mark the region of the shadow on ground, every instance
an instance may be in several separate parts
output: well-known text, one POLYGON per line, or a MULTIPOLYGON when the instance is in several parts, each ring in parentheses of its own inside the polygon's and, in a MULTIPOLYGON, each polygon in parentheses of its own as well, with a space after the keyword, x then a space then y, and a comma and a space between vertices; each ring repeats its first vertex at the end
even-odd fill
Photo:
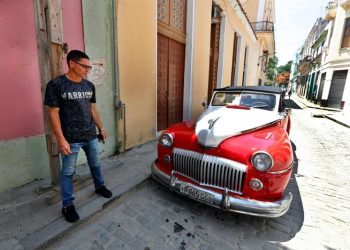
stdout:
POLYGON ((299 232, 303 225, 304 221, 304 211, 301 197, 298 185, 296 178, 298 175, 298 168, 299 162, 296 153, 297 146, 292 142, 291 142, 293 150, 294 163, 293 164, 293 171, 288 184, 285 192, 291 192, 293 195, 293 200, 289 210, 286 214, 281 217, 272 219, 268 219, 267 224, 266 231, 264 235, 264 240, 266 241, 264 246, 276 248, 281 249, 289 249, 281 244, 281 242, 285 242, 291 240, 299 232))
POLYGON ((300 106, 291 99, 285 99, 283 100, 283 104, 284 104, 286 108, 295 109, 302 109, 300 106))

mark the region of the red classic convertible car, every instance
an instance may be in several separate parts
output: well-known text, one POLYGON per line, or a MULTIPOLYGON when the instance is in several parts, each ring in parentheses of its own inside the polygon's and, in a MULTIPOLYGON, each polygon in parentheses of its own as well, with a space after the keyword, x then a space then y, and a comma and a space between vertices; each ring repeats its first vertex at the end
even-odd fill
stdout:
POLYGON ((174 191, 196 200, 221 209, 255 216, 274 217, 280 216, 287 212, 292 200, 292 193, 283 194, 292 172, 293 160, 293 152, 289 137, 290 125, 290 112, 283 105, 284 91, 277 87, 245 86, 243 87, 230 87, 215 89, 210 104, 196 122, 188 121, 173 125, 164 131, 160 137, 158 145, 158 159, 152 164, 151 171, 154 178, 174 191))

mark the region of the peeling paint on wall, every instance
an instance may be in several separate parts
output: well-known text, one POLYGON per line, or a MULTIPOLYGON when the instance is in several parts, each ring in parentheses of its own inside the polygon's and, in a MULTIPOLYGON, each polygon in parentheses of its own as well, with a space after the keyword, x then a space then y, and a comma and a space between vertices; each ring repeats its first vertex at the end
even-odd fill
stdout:
POLYGON ((100 60, 95 60, 91 61, 91 64, 92 68, 88 76, 88 80, 94 83, 95 86, 97 87, 103 84, 106 80, 106 61, 102 59, 100 60))

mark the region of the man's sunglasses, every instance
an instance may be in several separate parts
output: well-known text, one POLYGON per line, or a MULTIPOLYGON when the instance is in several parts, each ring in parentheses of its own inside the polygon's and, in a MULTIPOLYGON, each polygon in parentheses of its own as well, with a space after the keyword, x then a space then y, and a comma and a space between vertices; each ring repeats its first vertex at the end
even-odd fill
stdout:
POLYGON ((92 68, 92 66, 82 64, 76 61, 74 61, 75 63, 80 65, 81 66, 86 70, 91 70, 92 68))

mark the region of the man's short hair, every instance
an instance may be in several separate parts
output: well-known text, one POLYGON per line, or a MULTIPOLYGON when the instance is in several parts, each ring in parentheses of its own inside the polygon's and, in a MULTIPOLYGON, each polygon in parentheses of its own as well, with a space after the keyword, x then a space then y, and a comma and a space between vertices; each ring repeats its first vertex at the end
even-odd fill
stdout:
POLYGON ((66 59, 67 61, 68 67, 69 65, 69 61, 71 60, 75 61, 79 61, 83 58, 87 59, 91 59, 83 52, 78 50, 71 50, 67 55, 66 59))

